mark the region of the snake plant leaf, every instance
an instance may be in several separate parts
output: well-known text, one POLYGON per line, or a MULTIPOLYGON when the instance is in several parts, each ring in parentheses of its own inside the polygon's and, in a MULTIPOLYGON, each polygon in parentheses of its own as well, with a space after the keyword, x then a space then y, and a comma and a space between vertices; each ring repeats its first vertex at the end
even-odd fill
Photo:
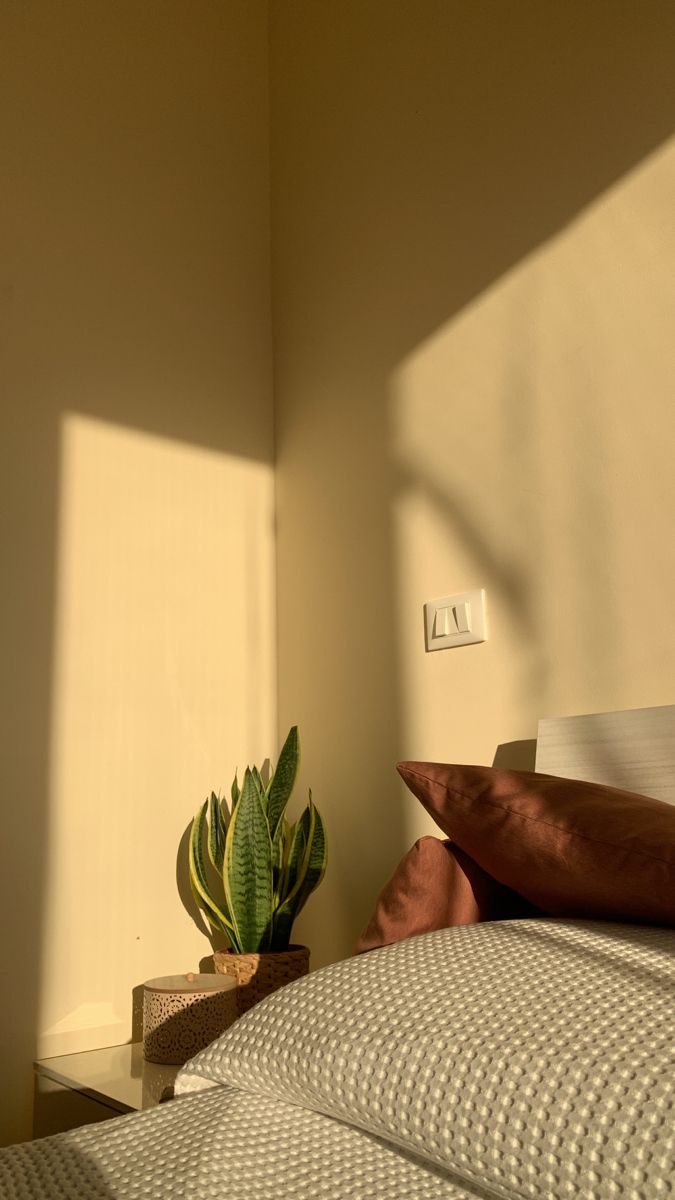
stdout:
POLYGON ((276 767, 247 767, 241 788, 236 773, 231 788, 231 807, 212 792, 194 817, 189 840, 189 878, 194 899, 213 929, 225 932, 234 951, 243 953, 285 948, 288 944, 293 920, 323 876, 326 857, 324 827, 310 795, 308 806, 294 826, 290 826, 285 814, 298 771, 299 743, 297 726, 291 727, 276 767))
POLYGON ((231 797, 232 813, 238 802, 240 795, 240 791, 238 781, 237 774, 236 771, 231 787, 231 797))
POLYGON ((223 880, 226 898, 235 929, 236 949, 243 953, 267 950, 270 943, 273 890, 272 869, 272 846, 267 819, 253 774, 247 767, 240 796, 231 818, 226 838, 223 880))
POLYGON ((230 938, 233 931, 232 924, 227 915, 217 904, 210 893, 206 873, 203 846, 207 809, 210 801, 206 800, 197 811, 192 823, 189 845, 189 871, 191 887, 196 900, 205 913, 212 927, 225 932, 230 938))
POLYGON ((298 821, 290 828, 288 838, 289 843, 279 887, 280 899, 280 904, 283 904, 294 890, 305 852, 306 847, 310 816, 309 810, 305 809, 298 821))
POLYGON ((281 751, 269 791, 268 810, 268 818, 271 838, 274 839, 278 826, 283 816, 294 785, 299 763, 300 752, 298 730, 297 726, 292 726, 281 751))
POLYGON ((203 898, 197 890, 191 875, 189 879, 190 888, 193 899, 198 908, 204 913, 211 928, 225 934, 230 941, 232 927, 228 922, 224 922, 217 917, 216 913, 208 909, 203 898))
POLYGON ((210 859, 214 867, 218 872, 222 871, 224 855, 225 842, 227 827, 223 809, 219 798, 211 791, 208 812, 208 851, 210 859))
POLYGON ((265 787, 259 770, 256 765, 251 769, 251 773, 263 806, 263 809, 267 814, 268 800, 265 787))
POLYGON ((314 805, 310 791, 308 804, 296 826, 290 853, 288 877, 292 885, 287 895, 276 911, 274 921, 274 949, 284 949, 288 944, 293 923, 309 897, 323 879, 327 862, 327 845, 324 825, 318 809, 314 805))
POLYGON ((311 832, 306 850, 304 864, 304 870, 294 902, 294 919, 297 917, 309 897, 322 881, 325 874, 327 863, 327 841, 324 824, 319 811, 313 803, 311 791, 309 791, 309 807, 313 816, 313 820, 310 824, 311 832))
POLYGON ((290 824, 284 816, 278 826, 272 845, 273 880, 274 900, 274 910, 278 907, 282 899, 282 883, 285 867, 287 862, 290 842, 290 824))
POLYGON ((288 821, 284 816, 278 825, 272 842, 273 848, 273 861, 274 869, 280 871, 284 868, 288 856, 288 852, 290 845, 290 839, 291 827, 288 821))

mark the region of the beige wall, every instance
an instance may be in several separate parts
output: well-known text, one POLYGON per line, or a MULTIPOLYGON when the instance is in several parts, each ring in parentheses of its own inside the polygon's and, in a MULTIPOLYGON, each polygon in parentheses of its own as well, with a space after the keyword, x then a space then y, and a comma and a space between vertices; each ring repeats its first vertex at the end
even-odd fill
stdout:
POLYGON ((675 91, 671 62, 674 10, 658 0, 607 4, 430 0, 294 0, 272 4, 273 258, 278 508, 278 608, 274 597, 266 13, 262 0, 17 5, 3 12, 2 48, 9 73, 1 255, 3 652, 1 897, 3 961, 13 980, 0 999, 1 1139, 28 1133, 31 1057, 128 1037, 132 988, 150 975, 189 968, 209 949, 176 897, 176 848, 205 789, 227 785, 233 764, 268 753, 274 733, 274 623, 278 613, 279 730, 300 723, 304 775, 329 823, 331 869, 297 929, 318 964, 348 952, 383 877, 424 825, 392 770, 398 756, 490 761, 499 743, 533 736, 539 715, 671 702, 675 650, 668 600, 675 578, 672 538, 672 284, 675 91), (472 585, 487 588, 491 639, 483 646, 425 656, 422 633, 423 600, 472 585))
POLYGON ((4 5, 1 42, 9 87, 5 101, 0 266, 3 586, 0 600, 3 678, 0 730, 2 770, 1 905, 4 984, 0 992, 0 1141, 29 1135, 32 1057, 124 1041, 131 1033, 131 989, 152 975, 195 969, 210 946, 181 905, 175 882, 178 846, 190 817, 209 787, 225 787, 237 762, 272 752, 275 731, 272 433, 269 262, 267 15, 263 0, 161 0, 4 5))
POLYGON ((299 930, 319 962, 348 952, 383 877, 426 824, 392 770, 396 757, 491 762, 498 744, 534 737, 539 716, 672 702, 675 673, 673 409, 675 366, 672 340, 675 162, 674 9, 666 3, 544 2, 342 0, 325 4, 296 0, 272 6, 273 260, 276 379, 280 723, 298 720, 305 740, 305 774, 329 823, 331 867, 299 930), (422 606, 426 599, 482 585, 488 591, 489 641, 481 646, 424 654, 422 606))

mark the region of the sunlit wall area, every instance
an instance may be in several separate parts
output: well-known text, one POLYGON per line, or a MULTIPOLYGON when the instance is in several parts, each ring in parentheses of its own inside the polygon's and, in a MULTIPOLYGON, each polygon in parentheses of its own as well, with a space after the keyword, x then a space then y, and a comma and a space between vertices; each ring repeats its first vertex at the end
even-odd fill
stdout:
POLYGON ((675 308, 675 220, 675 140, 671 140, 625 176, 558 235, 528 257, 414 352, 391 379, 391 412, 398 478, 395 518, 402 691, 406 752, 426 759, 489 761, 497 742, 533 737, 540 716, 671 703, 675 658, 675 632, 668 598, 675 584, 675 545, 669 531, 675 506, 674 448, 675 355, 670 318, 675 308), (489 639, 484 645, 420 654, 421 631, 414 619, 426 599, 476 586, 488 589, 489 639))
POLYGON ((196 964, 201 943, 174 890, 176 842, 206 787, 225 785, 235 755, 270 753, 273 713, 270 469, 273 451, 270 323, 267 4, 262 0, 115 0, 64 0, 60 3, 10 4, 0 8, 4 92, 0 221, 0 506, 4 585, 0 593, 0 643, 3 667, 0 707, 2 959, 15 982, 0 996, 0 1046, 4 1083, 0 1104, 0 1142, 29 1136, 33 1061, 40 1033, 44 1051, 129 1037, 130 983, 196 964))
POLYGON ((271 8, 274 321, 278 447, 279 674, 281 724, 291 714, 306 728, 306 772, 327 810, 332 854, 328 879, 308 912, 302 933, 326 957, 348 952, 383 880, 421 827, 416 801, 397 785, 397 756, 490 762, 499 743, 534 737, 539 715, 672 701, 674 650, 668 600, 675 580, 671 533, 673 424, 672 291, 675 10, 670 5, 632 0, 609 8, 602 0, 493 2, 348 0, 326 5, 300 0, 271 8), (423 601, 481 585, 488 590, 489 641, 483 646, 424 653, 423 601))
MULTIPOLYGON (((131 1034, 131 989, 151 976, 193 970, 211 949, 182 906, 176 884, 178 847, 192 813, 211 789, 227 792, 232 771, 273 751, 275 734, 274 687, 273 487, 271 466, 133 432, 72 414, 64 418, 59 521, 49 806, 50 839, 46 878, 39 1051, 44 1056, 126 1041, 131 1034)), ((186 846, 179 868, 186 875, 186 846)))

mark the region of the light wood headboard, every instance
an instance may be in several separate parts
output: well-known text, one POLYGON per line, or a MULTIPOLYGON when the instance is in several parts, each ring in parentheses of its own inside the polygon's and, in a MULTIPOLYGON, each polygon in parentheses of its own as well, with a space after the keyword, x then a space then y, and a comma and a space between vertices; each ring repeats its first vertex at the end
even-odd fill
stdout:
POLYGON ((539 722, 535 769, 542 773, 600 783, 654 797, 675 805, 675 705, 560 718, 543 719, 539 722))

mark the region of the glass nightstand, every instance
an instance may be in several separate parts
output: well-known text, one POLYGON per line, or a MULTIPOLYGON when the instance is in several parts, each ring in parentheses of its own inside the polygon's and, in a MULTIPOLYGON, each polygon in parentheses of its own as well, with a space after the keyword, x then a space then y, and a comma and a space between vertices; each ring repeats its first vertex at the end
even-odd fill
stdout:
POLYGON ((142 1043, 138 1042, 35 1061, 35 1089, 33 1137, 41 1137, 85 1124, 152 1107, 171 1089, 180 1066, 159 1065, 144 1060, 142 1043))

